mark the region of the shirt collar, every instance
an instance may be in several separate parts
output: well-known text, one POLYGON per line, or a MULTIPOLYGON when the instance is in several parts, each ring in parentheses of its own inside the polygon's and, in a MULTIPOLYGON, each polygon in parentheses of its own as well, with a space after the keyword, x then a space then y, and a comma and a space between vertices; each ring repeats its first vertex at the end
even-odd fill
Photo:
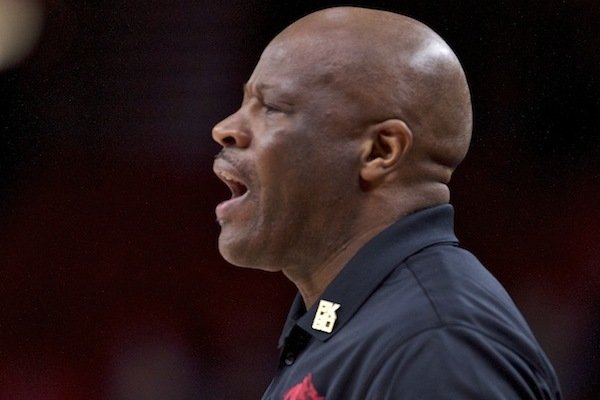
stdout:
POLYGON ((326 341, 345 325, 379 285, 392 271, 410 256, 431 245, 447 242, 458 244, 453 227, 454 210, 450 204, 444 204, 416 212, 400 219, 374 237, 354 255, 311 308, 306 312, 301 296, 297 294, 291 308, 279 342, 279 347, 283 346, 285 340, 296 325, 320 341, 326 341), (320 300, 326 300, 340 305, 336 312, 337 318, 331 334, 313 329, 312 325, 320 300))

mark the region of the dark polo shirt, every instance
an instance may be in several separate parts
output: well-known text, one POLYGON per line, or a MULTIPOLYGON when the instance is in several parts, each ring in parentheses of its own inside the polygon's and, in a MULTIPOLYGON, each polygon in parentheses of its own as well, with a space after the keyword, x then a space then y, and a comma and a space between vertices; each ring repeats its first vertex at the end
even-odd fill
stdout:
POLYGON ((354 256, 310 309, 306 312, 300 295, 295 298, 280 340, 281 358, 277 373, 262 399, 325 399, 329 400, 406 399, 560 399, 559 387, 554 371, 523 318, 504 289, 473 255, 460 247, 453 231, 453 208, 449 205, 442 205, 415 213, 402 219, 376 236, 354 256))

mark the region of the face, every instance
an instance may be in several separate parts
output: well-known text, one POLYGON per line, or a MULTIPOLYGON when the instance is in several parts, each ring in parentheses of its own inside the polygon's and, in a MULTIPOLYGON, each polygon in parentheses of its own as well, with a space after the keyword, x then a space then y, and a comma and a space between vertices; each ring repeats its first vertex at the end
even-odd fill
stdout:
POLYGON ((217 219, 221 226, 219 249, 224 258, 233 264, 269 270, 274 270, 320 263, 352 233, 353 214, 358 212, 360 192, 358 174, 360 158, 360 145, 355 132, 360 129, 357 123, 355 110, 348 106, 348 101, 336 85, 330 70, 319 70, 318 58, 324 54, 304 42, 297 42, 290 38, 277 40, 266 49, 244 89, 243 101, 239 110, 215 126, 213 130, 213 138, 224 147, 214 162, 214 171, 232 190, 232 198, 218 205, 216 209, 217 219))

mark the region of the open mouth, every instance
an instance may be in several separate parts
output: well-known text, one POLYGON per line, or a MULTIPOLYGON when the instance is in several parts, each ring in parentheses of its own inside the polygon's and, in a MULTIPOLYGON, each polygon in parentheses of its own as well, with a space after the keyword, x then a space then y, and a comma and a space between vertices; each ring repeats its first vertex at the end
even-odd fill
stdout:
POLYGON ((238 181, 229 179, 228 178, 225 182, 231 191, 232 195, 232 198, 235 198, 243 196, 248 190, 246 186, 242 183, 238 181))
POLYGON ((234 166, 221 158, 217 158, 214 163, 213 170, 217 177, 225 183, 231 192, 231 198, 218 204, 215 210, 219 223, 222 224, 230 221, 244 214, 244 203, 247 207, 247 200, 251 191, 246 181, 242 177, 234 166))
POLYGON ((236 198, 241 197, 248 192, 248 188, 244 183, 237 179, 226 171, 219 171, 218 175, 224 183, 228 186, 230 190, 232 195, 231 200, 236 198))

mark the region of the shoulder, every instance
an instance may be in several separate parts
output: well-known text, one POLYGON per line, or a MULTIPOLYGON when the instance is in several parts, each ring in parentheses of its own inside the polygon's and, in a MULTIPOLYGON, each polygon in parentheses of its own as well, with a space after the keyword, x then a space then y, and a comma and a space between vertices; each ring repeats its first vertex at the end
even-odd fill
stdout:
POLYGON ((437 320, 438 326, 461 326, 472 329, 510 347, 537 346, 527 323, 505 289, 487 269, 469 252, 456 246, 442 245, 429 247, 407 259, 403 266, 407 274, 413 279, 417 294, 421 296, 437 320))
POLYGON ((365 306, 370 314, 377 314, 377 307, 385 317, 381 319, 378 334, 386 339, 380 343, 386 355, 380 375, 400 382, 392 387, 414 387, 419 390, 433 390, 426 381, 438 381, 457 389, 455 398, 496 398, 486 391, 512 394, 514 398, 537 398, 529 395, 539 390, 554 394, 545 398, 553 398, 558 386, 551 367, 521 314, 503 287, 470 252, 450 244, 441 244, 426 248, 408 258, 387 278, 365 306), (422 384, 410 385, 411 379, 422 384), (401 370, 401 375, 395 376, 401 370))
POLYGON ((527 325, 505 289, 470 252, 451 244, 442 243, 425 248, 400 262, 396 269, 385 279, 364 305, 366 317, 372 319, 375 312, 383 323, 391 323, 402 319, 404 327, 413 327, 415 332, 448 324, 460 324, 485 330, 489 329, 494 330, 497 323, 509 325, 518 330, 524 329, 529 333, 527 325))
POLYGON ((493 399, 510 398, 533 399, 537 398, 552 399, 560 398, 557 384, 553 377, 548 375, 501 343, 483 333, 469 327, 450 324, 422 331, 389 352, 375 377, 372 387, 374 391, 369 398, 382 398, 389 399, 402 397, 411 398, 480 398, 493 399))

